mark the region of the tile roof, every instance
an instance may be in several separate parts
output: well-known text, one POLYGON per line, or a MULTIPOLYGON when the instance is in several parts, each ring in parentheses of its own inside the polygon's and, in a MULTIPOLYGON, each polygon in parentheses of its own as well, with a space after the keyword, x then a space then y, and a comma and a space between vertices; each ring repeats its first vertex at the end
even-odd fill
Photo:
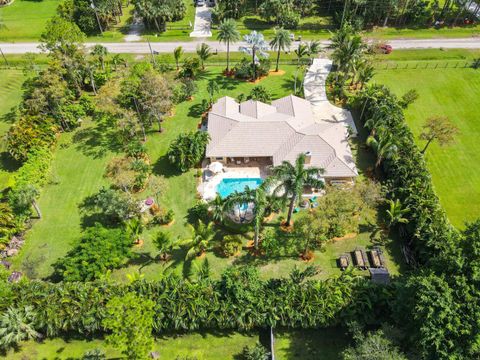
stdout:
POLYGON ((274 101, 270 105, 251 100, 239 104, 233 98, 225 97, 218 100, 213 106, 208 118, 208 129, 211 139, 206 152, 207 157, 272 157, 275 166, 286 160, 293 163, 300 153, 310 152, 312 156, 310 165, 325 169, 324 177, 353 177, 357 175, 355 164, 347 138, 347 131, 343 123, 332 118, 327 122, 313 110, 309 101, 291 95, 274 101))

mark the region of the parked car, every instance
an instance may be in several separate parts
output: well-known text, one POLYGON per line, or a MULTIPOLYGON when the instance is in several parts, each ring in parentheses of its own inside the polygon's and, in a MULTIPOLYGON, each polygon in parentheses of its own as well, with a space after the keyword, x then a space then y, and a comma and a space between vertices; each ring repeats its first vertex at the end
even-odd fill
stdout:
POLYGON ((382 53, 386 54, 390 54, 393 50, 392 46, 387 44, 384 44, 379 47, 379 48, 382 53))

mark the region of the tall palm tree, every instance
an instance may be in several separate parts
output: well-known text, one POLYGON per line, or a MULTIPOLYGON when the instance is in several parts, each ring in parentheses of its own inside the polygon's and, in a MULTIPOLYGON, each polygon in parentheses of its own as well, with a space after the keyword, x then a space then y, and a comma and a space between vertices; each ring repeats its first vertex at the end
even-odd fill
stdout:
POLYGON ((39 338, 40 334, 34 329, 35 314, 32 306, 26 306, 22 309, 9 307, 3 314, 0 319, 0 348, 6 349, 17 344, 22 341, 39 338))
POLYGON ((244 36, 244 40, 247 45, 239 48, 241 52, 248 54, 252 56, 252 64, 254 77, 253 80, 257 79, 256 63, 259 57, 267 58, 269 56, 268 52, 269 48, 268 43, 266 42, 262 33, 258 33, 255 31, 253 31, 249 34, 244 36))
POLYGON ((294 94, 297 94, 297 87, 298 73, 302 65, 302 61, 305 57, 309 56, 309 49, 307 45, 302 43, 300 43, 297 48, 294 52, 297 57, 297 66, 295 75, 294 88, 294 94))
POLYGON ((212 222, 207 224, 199 220, 195 226, 189 225, 192 231, 192 237, 181 242, 181 245, 185 246, 188 250, 186 256, 187 260, 200 255, 207 250, 210 242, 215 237, 215 233, 212 222))
POLYGON ((184 53, 182 46, 179 46, 175 48, 173 52, 177 70, 179 70, 179 64, 180 60, 184 53))
POLYGON ((267 190, 268 186, 268 180, 256 189, 252 189, 247 186, 243 192, 235 192, 229 196, 226 200, 226 209, 231 210, 235 206, 246 204, 253 204, 253 219, 255 232, 254 239, 254 243, 255 249, 258 249, 259 237, 260 229, 265 215, 266 209, 268 205, 267 190))
POLYGON ((227 45, 227 65, 226 72, 229 73, 230 51, 230 43, 234 43, 240 40, 240 34, 236 27, 236 23, 234 19, 225 19, 220 23, 218 31, 217 40, 227 45))
POLYGON ((108 54, 108 51, 106 47, 102 45, 98 44, 96 44, 91 51, 91 55, 93 55, 97 57, 100 63, 102 70, 105 70, 105 58, 108 54))
POLYGON ((305 186, 311 186, 317 188, 323 188, 324 184, 320 177, 324 172, 323 169, 315 167, 305 168, 306 154, 299 154, 294 165, 287 161, 283 161, 281 165, 274 167, 272 170, 273 177, 278 183, 273 193, 276 195, 282 194, 283 198, 290 199, 288 214, 286 224, 290 225, 294 208, 298 200, 302 194, 305 186))
POLYGON ((213 80, 210 80, 207 85, 207 91, 209 95, 210 99, 209 100, 209 105, 211 106, 213 103, 215 94, 219 92, 219 90, 220 90, 217 82, 213 80))
POLYGON ((279 70, 279 63, 280 55, 281 51, 285 51, 290 48, 291 44, 291 40, 290 33, 289 31, 282 28, 275 30, 275 34, 273 39, 272 39, 270 43, 270 47, 274 50, 277 50, 276 69, 275 71, 278 72, 279 70))
POLYGON ((211 49, 209 45, 205 43, 203 43, 198 46, 196 51, 201 63, 202 70, 206 69, 205 68, 204 62, 212 55, 211 53, 211 49))
POLYGON ((217 194, 217 196, 212 200, 208 203, 212 216, 214 222, 221 223, 224 221, 226 209, 226 202, 221 196, 217 194))

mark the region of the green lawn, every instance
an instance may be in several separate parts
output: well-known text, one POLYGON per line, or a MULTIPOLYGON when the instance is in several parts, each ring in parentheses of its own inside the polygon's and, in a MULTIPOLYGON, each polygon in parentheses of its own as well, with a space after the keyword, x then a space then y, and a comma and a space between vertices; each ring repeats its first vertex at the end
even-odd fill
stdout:
POLYGON ((319 329, 317 330, 303 330, 299 331, 293 330, 284 331, 280 330, 274 332, 275 338, 275 355, 277 360, 291 360, 295 359, 310 360, 340 360, 342 351, 348 346, 349 342, 347 337, 342 329, 319 329))
MULTIPOLYGON (((103 177, 105 166, 114 154, 111 142, 111 128, 105 124, 89 122, 73 133, 62 135, 56 153, 53 165, 53 181, 43 189, 39 202, 44 218, 36 222, 26 236, 26 244, 18 256, 13 260, 15 268, 25 271, 32 277, 47 277, 52 274, 52 264, 59 258, 65 255, 79 237, 82 230, 82 218, 78 207, 85 197, 95 193, 108 182, 103 177)), ((180 133, 196 129, 199 119, 198 106, 206 96, 206 83, 213 78, 219 85, 221 90, 219 96, 227 95, 235 97, 242 93, 248 94, 254 84, 225 78, 218 74, 223 67, 208 67, 206 73, 198 82, 198 91, 193 101, 180 104, 176 108, 175 115, 165 121, 165 133, 152 132, 148 137, 147 146, 155 174, 166 176, 168 187, 166 193, 161 200, 163 206, 173 209, 175 213, 175 222, 170 228, 164 228, 180 239, 187 238, 190 234, 185 224, 188 210, 195 204, 197 180, 195 170, 182 174, 177 173, 168 162, 165 155, 171 141, 180 133)), ((184 250, 175 250, 172 260, 165 264, 157 262, 154 258, 156 254, 151 238, 159 231, 159 227, 146 230, 143 236, 143 245, 134 249, 138 256, 125 267, 113 272, 113 278, 122 281, 126 279, 126 275, 138 270, 142 272, 147 279, 157 279, 166 268, 181 274, 188 274, 196 269, 201 261, 197 259, 192 262, 184 262, 184 250)), ((308 264, 299 260, 298 255, 290 253, 282 256, 254 259, 244 250, 239 257, 225 259, 215 249, 207 254, 212 270, 212 276, 217 277, 230 264, 256 263, 263 278, 286 276, 295 265, 305 268, 308 264)), ((336 257, 345 252, 351 251, 357 246, 370 246, 369 232, 364 232, 354 238, 340 241, 328 245, 325 252, 316 252, 313 263, 321 268, 319 279, 341 274, 335 263, 336 257)), ((281 76, 271 76, 261 81, 262 85, 268 88, 274 99, 292 93, 295 66, 281 66, 287 73, 281 76)), ((392 250, 393 258, 387 256, 391 273, 398 273, 398 252, 393 246, 392 250)), ((138 196, 144 198, 150 195, 148 189, 138 196)), ((251 234, 246 234, 245 242, 251 238, 251 234)), ((220 229, 217 237, 223 236, 220 229)))
MULTIPOLYGON (((9 115, 12 108, 18 105, 21 99, 22 93, 22 84, 25 78, 21 70, 0 70, 0 138, 3 138, 11 125, 13 120, 9 115)), ((0 190, 4 189, 8 185, 11 178, 12 172, 16 167, 12 162, 8 160, 5 153, 4 144, 0 145, 0 190)))
POLYGON ((475 220, 480 212, 480 143, 478 139, 480 132, 480 123, 478 119, 480 111, 480 71, 469 68, 467 69, 393 70, 380 70, 375 77, 376 82, 388 85, 396 94, 400 95, 413 88, 419 92, 420 97, 406 112, 406 118, 413 131, 420 147, 425 143, 417 138, 424 122, 429 116, 440 115, 447 116, 460 130, 456 143, 443 149, 436 144, 431 145, 426 154, 426 158, 436 191, 452 223, 461 228, 465 221, 475 220))
MULTIPOLYGON (((237 359, 237 357, 245 346, 254 344, 258 339, 258 334, 246 334, 226 332, 212 333, 205 332, 203 333, 192 333, 187 335, 167 336, 157 339, 153 351, 159 352, 161 359, 175 359, 179 357, 184 358, 188 356, 199 360, 218 360, 237 359)), ((22 344, 20 350, 16 352, 12 351, 8 353, 6 358, 13 360, 23 360, 80 359, 86 351, 94 349, 102 349, 106 354, 108 359, 118 359, 123 358, 119 352, 113 348, 107 345, 101 340, 64 340, 60 338, 51 339, 47 340, 42 343, 38 343, 31 341, 22 344)))
POLYGON ((38 40, 45 27, 46 22, 55 15, 57 6, 61 2, 58 0, 44 0, 38 1, 20 0, 16 0, 10 5, 0 9, 0 19, 2 19, 5 26, 0 29, 0 41, 11 42, 22 42, 38 40))
POLYGON ((457 27, 450 28, 446 27, 440 29, 430 28, 403 28, 385 27, 387 28, 378 27, 371 31, 365 31, 364 35, 369 38, 383 40, 408 38, 417 39, 449 38, 466 38, 478 36, 480 29, 480 25, 471 25, 473 26, 457 27))

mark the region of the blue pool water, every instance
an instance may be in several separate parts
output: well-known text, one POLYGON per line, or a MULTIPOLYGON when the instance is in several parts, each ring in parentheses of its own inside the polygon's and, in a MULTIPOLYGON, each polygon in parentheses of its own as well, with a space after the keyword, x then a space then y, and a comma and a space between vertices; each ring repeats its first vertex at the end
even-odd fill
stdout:
POLYGON ((217 187, 217 191, 223 199, 236 191, 240 192, 244 191, 247 186, 251 189, 255 189, 259 187, 262 182, 262 178, 226 178, 221 181, 217 187))

